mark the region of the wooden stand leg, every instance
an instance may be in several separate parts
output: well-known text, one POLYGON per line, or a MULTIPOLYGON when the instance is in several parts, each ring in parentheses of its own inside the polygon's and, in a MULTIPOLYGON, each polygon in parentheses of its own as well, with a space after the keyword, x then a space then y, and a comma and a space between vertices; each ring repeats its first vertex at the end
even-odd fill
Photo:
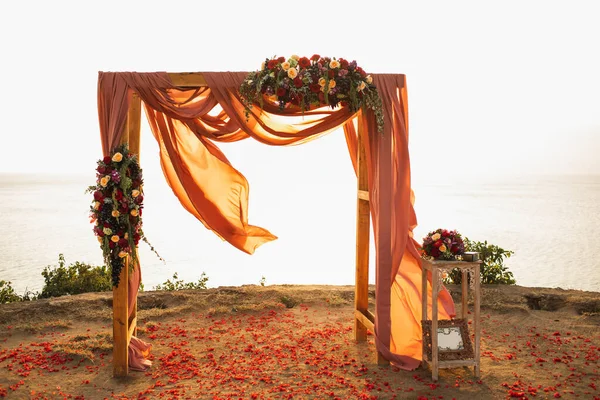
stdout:
POLYGON ((462 310, 461 308, 462 315, 461 313, 461 318, 466 319, 468 314, 468 273, 466 270, 462 270, 461 273, 462 277, 461 284, 462 310))
POLYGON ((479 265, 475 268, 474 285, 474 315, 473 322, 474 328, 475 354, 475 358, 476 364, 474 368, 474 374, 476 378, 480 378, 480 338, 481 334, 480 315, 480 298, 481 294, 480 285, 480 267, 479 265))
POLYGON ((432 272, 432 329, 431 333, 432 349, 431 354, 432 352, 432 378, 434 382, 438 380, 439 363, 438 356, 439 358, 438 349, 438 338, 437 334, 438 324, 438 289, 439 291, 438 283, 439 271, 434 268, 432 272))

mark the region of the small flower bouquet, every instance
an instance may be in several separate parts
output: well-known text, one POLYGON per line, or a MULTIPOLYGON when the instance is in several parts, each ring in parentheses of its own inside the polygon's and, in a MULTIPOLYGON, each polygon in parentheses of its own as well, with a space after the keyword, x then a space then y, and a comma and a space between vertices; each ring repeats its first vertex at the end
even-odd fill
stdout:
POLYGON ((309 58, 293 55, 289 58, 281 57, 267 58, 262 64, 260 70, 249 73, 239 89, 240 94, 246 108, 246 117, 249 118, 249 112, 254 102, 263 105, 263 96, 276 102, 281 110, 291 106, 298 106, 302 111, 316 107, 329 106, 333 109, 339 106, 349 107, 351 111, 355 112, 364 107, 374 111, 379 132, 383 132, 384 119, 382 103, 372 77, 365 72, 355 61, 348 61, 342 58, 322 57, 316 54, 309 58))
POLYGON ((438 229, 428 233, 424 239, 423 237, 422 252, 422 256, 442 260, 460 260, 463 253, 464 253, 465 247, 461 234, 454 230, 449 231, 445 229, 438 229))
POLYGON ((129 153, 127 145, 125 144, 115 149, 111 156, 107 156, 97 162, 96 175, 96 184, 88 187, 87 192, 93 193, 93 200, 90 209, 90 218, 94 226, 93 231, 98 240, 103 251, 105 263, 111 270, 113 285, 118 287, 120 273, 125 264, 124 257, 131 256, 135 261, 136 257, 135 249, 140 239, 145 241, 154 250, 145 237, 142 228, 143 193, 142 188, 143 181, 141 169, 135 156, 129 153))

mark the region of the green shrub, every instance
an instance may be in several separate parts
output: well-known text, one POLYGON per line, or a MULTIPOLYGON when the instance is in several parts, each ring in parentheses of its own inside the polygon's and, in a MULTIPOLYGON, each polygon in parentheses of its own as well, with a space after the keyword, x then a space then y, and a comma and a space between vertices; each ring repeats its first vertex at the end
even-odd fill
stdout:
MULTIPOLYGON (((505 259, 510 258, 515 252, 503 249, 498 246, 488 243, 487 241, 481 242, 472 241, 464 237, 465 251, 471 251, 478 252, 482 261, 480 268, 481 284, 506 284, 511 285, 517 283, 513 275, 504 264, 505 259)), ((448 277, 444 279, 444 283, 453 284, 460 284, 462 280, 462 275, 460 269, 452 269, 449 274, 448 277)))
POLYGON ((189 282, 185 283, 183 280, 179 280, 177 272, 175 272, 173 276, 173 282, 169 279, 163 283, 158 285, 154 287, 154 290, 170 291, 174 291, 192 289, 207 289, 206 284, 209 278, 207 277, 205 272, 202 273, 200 279, 196 282, 189 282))
POLYGON ((71 295, 83 293, 108 291, 112 290, 112 283, 110 271, 104 266, 93 266, 79 262, 65 266, 65 261, 64 256, 61 252, 59 256, 58 266, 48 266, 44 268, 42 275, 45 280, 45 284, 39 297, 44 298, 55 297, 65 295, 71 295))
POLYGON ((5 304, 9 303, 22 301, 22 298, 18 295, 15 292, 11 285, 11 282, 9 281, 0 280, 0 304, 5 304))

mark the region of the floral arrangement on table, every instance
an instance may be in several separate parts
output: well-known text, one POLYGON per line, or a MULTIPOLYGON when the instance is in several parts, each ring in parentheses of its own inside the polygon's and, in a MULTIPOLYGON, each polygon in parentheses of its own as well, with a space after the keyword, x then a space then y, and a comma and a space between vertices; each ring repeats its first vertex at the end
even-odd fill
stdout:
POLYGON ((374 111, 379 132, 383 132, 384 121, 382 104, 379 94, 371 76, 366 73, 354 60, 350 62, 342 58, 322 57, 316 54, 309 58, 293 55, 289 58, 279 57, 267 58, 262 64, 260 70, 249 73, 239 89, 245 108, 247 120, 253 103, 258 103, 263 106, 263 95, 277 101, 281 110, 292 105, 300 107, 303 112, 308 109, 329 105, 333 109, 339 106, 348 106, 353 113, 364 107, 374 111))
POLYGON ((144 240, 151 247, 152 251, 156 252, 146 239, 142 229, 143 192, 142 187, 143 182, 142 171, 135 155, 129 153, 127 143, 115 148, 111 156, 107 156, 97 162, 96 175, 96 184, 87 188, 86 192, 93 193, 93 201, 90 207, 90 218, 94 225, 93 230, 102 248, 105 264, 111 269, 112 281, 116 288, 119 284, 121 271, 125 264, 125 258, 130 255, 133 259, 132 266, 136 260, 137 256, 135 249, 140 239, 144 240))
POLYGON ((465 246, 461 234, 454 230, 438 229, 437 230, 430 232, 423 238, 422 251, 423 256, 435 259, 448 260, 460 260, 465 250, 465 246))

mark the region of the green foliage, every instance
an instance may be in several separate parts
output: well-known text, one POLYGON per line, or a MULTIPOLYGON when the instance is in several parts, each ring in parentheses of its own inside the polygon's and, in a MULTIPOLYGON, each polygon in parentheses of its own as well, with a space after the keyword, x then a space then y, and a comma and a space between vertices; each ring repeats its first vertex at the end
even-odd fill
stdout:
POLYGON ((39 297, 44 298, 55 297, 65 295, 71 295, 90 292, 99 292, 112 290, 111 272, 104 266, 93 266, 80 262, 76 262, 67 266, 62 252, 59 256, 58 266, 48 266, 44 268, 42 275, 45 280, 45 284, 39 297))
POLYGON ((22 301, 22 298, 18 295, 15 292, 11 285, 11 282, 9 281, 0 280, 0 304, 5 304, 9 303, 22 301))
POLYGON ((264 287, 266 283, 266 278, 263 276, 262 276, 259 282, 260 286, 263 286, 264 287))
POLYGON ((158 285, 154 287, 154 290, 173 291, 193 289, 208 289, 206 284, 209 279, 204 271, 201 275, 200 278, 197 282, 184 282, 183 280, 179 280, 177 272, 175 272, 173 276, 173 282, 169 279, 163 283, 158 285))
MULTIPOLYGON (((476 241, 472 241, 467 238, 464 239, 465 247, 465 251, 471 251, 478 252, 482 261, 480 268, 481 284, 506 284, 511 285, 517 283, 513 275, 504 264, 505 259, 510 258, 515 252, 503 249, 496 245, 490 244, 486 241, 482 242, 476 241)), ((453 269, 449 274, 447 278, 444 279, 444 283, 453 284, 460 284, 462 280, 462 275, 460 269, 453 269)))

